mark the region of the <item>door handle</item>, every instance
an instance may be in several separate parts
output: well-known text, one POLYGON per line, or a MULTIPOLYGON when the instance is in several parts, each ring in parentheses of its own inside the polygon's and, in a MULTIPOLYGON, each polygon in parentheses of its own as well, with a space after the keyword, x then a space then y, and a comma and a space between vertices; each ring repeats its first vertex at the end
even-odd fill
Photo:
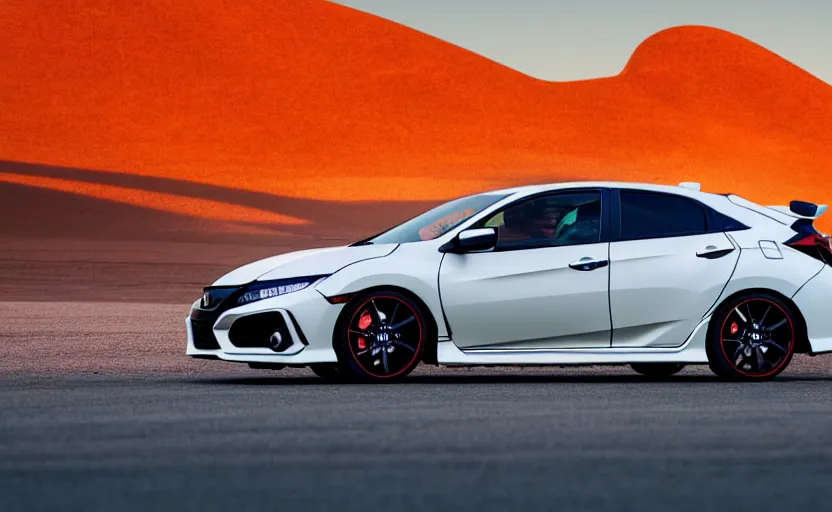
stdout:
POLYGON ((709 245, 702 251, 696 253, 697 257, 709 259, 715 259, 723 257, 729 254, 735 250, 734 247, 723 249, 721 249, 713 245, 709 245))
POLYGON ((575 270, 582 271, 590 271, 607 266, 610 262, 607 260, 595 260, 589 257, 584 257, 580 259, 569 264, 569 267, 575 270))

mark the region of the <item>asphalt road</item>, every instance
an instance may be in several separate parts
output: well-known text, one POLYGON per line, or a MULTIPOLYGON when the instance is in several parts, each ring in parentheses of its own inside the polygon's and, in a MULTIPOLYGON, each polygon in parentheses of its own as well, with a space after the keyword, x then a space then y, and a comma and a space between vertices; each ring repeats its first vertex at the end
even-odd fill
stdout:
POLYGON ((649 382, 628 374, 481 373, 450 370, 415 376, 397 385, 325 385, 302 370, 276 377, 126 376, 111 375, 5 376, 0 383, 0 510, 642 510, 828 510, 832 473, 832 387, 826 377, 785 376, 768 383, 747 384, 718 382, 705 374, 683 375, 665 382, 649 382))

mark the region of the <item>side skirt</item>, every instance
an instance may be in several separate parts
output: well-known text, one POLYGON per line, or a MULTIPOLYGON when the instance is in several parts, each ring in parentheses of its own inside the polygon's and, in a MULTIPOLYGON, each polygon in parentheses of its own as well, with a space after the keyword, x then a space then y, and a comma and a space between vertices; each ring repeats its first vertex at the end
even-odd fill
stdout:
POLYGON ((462 365, 564 365, 648 363, 661 363, 668 362, 692 364, 703 364, 708 362, 705 344, 708 324, 711 318, 707 316, 697 326, 691 335, 680 347, 668 348, 644 348, 628 347, 581 349, 526 349, 520 350, 488 349, 462 350, 451 341, 439 341, 438 346, 438 364, 447 366, 462 365))

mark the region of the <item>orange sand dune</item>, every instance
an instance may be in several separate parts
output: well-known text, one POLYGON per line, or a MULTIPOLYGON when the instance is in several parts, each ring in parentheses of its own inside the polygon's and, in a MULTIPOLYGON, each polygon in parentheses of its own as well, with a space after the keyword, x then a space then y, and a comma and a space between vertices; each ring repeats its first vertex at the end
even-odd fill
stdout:
POLYGON ((395 23, 321 0, 181 0, 165 2, 123 2, 116 0, 81 0, 73 2, 4 2, 0 9, 0 159, 171 177, 292 196, 347 201, 384 198, 433 199, 506 184, 579 178, 607 178, 670 182, 698 180, 709 190, 732 190, 764 202, 782 202, 795 197, 819 201, 832 201, 832 88, 779 56, 739 36, 705 27, 678 27, 651 36, 636 50, 620 76, 562 84, 536 80, 457 47, 395 23))

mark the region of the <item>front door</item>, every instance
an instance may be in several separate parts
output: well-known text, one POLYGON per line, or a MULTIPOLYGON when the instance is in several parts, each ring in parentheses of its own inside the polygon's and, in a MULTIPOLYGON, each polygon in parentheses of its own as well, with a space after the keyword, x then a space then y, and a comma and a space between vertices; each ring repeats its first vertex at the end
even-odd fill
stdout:
POLYGON ((496 227, 498 231, 497 247, 491 252, 445 255, 440 268, 439 284, 442 303, 454 343, 462 349, 548 349, 609 347, 611 335, 608 291, 609 275, 607 234, 602 190, 566 191, 517 201, 478 225, 496 227))

